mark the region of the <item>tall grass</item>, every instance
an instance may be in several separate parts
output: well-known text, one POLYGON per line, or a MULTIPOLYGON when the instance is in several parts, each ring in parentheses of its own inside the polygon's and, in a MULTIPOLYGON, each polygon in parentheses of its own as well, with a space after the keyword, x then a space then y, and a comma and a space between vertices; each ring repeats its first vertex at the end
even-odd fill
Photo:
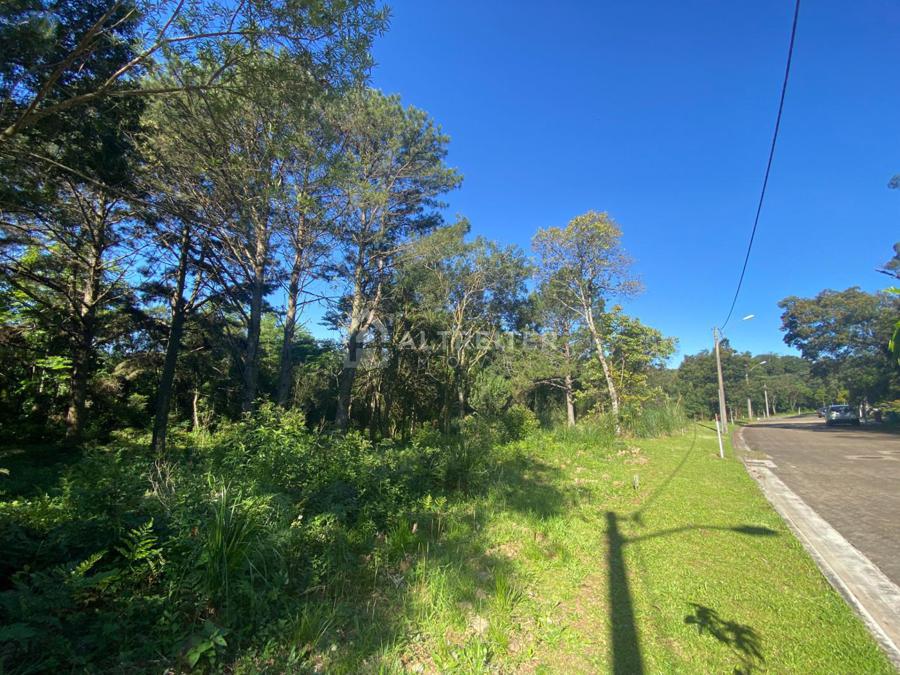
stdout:
POLYGON ((264 497, 245 497, 225 483, 216 485, 212 480, 209 485, 214 491, 210 518, 207 522, 199 562, 206 592, 211 600, 223 610, 229 619, 235 602, 235 579, 245 579, 247 570, 252 570, 258 541, 265 528, 263 513, 267 508, 264 497))
MULTIPOLYGON (((649 438, 670 435, 683 431, 689 422, 680 401, 667 400, 662 403, 640 407, 629 408, 623 411, 620 425, 623 432, 627 435, 639 438, 649 438)), ((554 439, 560 443, 612 447, 617 437, 615 419, 611 414, 606 413, 583 419, 574 427, 558 426, 552 432, 554 439)))
POLYGON ((632 435, 639 438, 649 438, 670 435, 683 431, 688 424, 688 420, 680 401, 666 400, 664 403, 646 407, 625 416, 624 427, 632 435))
POLYGON ((552 431, 555 442, 566 444, 571 444, 579 446, 592 446, 597 445, 610 447, 614 444, 616 436, 615 422, 611 415, 601 415, 580 421, 575 427, 561 426, 552 431))
MULTIPOLYGON (((427 533, 446 542, 469 542, 486 535, 477 527, 483 518, 478 500, 496 492, 498 508, 517 510, 531 529, 542 528, 544 516, 562 508, 564 500, 549 483, 555 471, 541 459, 521 460, 526 448, 607 456, 618 444, 614 420, 608 416, 583 419, 577 427, 540 431, 531 413, 517 407, 499 420, 472 415, 455 436, 423 431, 406 443, 385 440, 375 443, 358 434, 332 435, 309 432, 299 415, 264 407, 253 416, 196 436, 182 435, 163 465, 140 444, 125 441, 86 453, 49 475, 26 473, 23 478, 42 477, 46 492, 35 494, 34 480, 19 479, 0 500, 0 571, 15 579, 0 595, 0 626, 15 625, 0 631, 0 672, 25 672, 36 662, 42 671, 71 670, 76 662, 90 671, 120 670, 155 659, 174 667, 186 650, 213 671, 238 658, 268 662, 267 645, 274 644, 283 672, 309 666, 327 653, 323 641, 340 644, 349 626, 375 619, 375 607, 390 607, 380 620, 409 605, 418 626, 443 622, 451 632, 475 630, 459 617, 456 598, 470 603, 478 639, 464 646, 455 642, 434 658, 438 670, 471 672, 488 667, 517 625, 518 606, 525 601, 518 577, 498 577, 502 570, 492 563, 493 589, 471 570, 470 556, 428 553, 427 533), (57 569, 71 561, 91 561, 78 585, 61 583, 57 569), (340 613, 358 602, 372 611, 340 613), (428 583, 407 578, 420 568, 428 583), (493 617, 489 625, 475 619, 486 612, 493 617)), ((673 433, 685 422, 680 406, 671 404, 622 419, 626 432, 638 436, 673 433)), ((381 633, 356 627, 357 632, 379 641, 381 633)))

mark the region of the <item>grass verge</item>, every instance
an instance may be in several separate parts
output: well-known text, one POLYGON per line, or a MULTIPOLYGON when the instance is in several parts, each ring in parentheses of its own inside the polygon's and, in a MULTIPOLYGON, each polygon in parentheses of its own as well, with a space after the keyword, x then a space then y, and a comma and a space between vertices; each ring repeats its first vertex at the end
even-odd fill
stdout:
MULTIPOLYGON (((735 459, 718 460, 715 434, 697 425, 681 436, 614 443, 588 430, 536 434, 507 448, 506 458, 495 468, 486 493, 449 503, 433 504, 386 536, 380 564, 369 564, 355 588, 310 603, 300 622, 311 647, 310 665, 334 672, 368 670, 427 672, 532 671, 537 672, 839 672, 892 673, 893 669, 852 612, 828 584, 735 459)), ((237 666, 254 671, 265 662, 247 655, 237 666)))
MULTIPOLYGON (((0 466, 9 468, 0 489, 0 672, 57 672, 463 672, 894 672, 864 628, 825 580, 735 459, 719 460, 714 428, 696 423, 686 433, 660 438, 616 439, 609 424, 546 432, 526 429, 504 437, 524 439, 499 445, 497 429, 445 439, 425 434, 407 444, 369 442, 359 435, 312 435, 297 416, 261 411, 257 417, 228 427, 209 439, 188 438, 162 462, 146 455, 146 438, 123 438, 108 446, 71 454, 32 448, 0 453, 0 466)), ((634 435, 658 433, 668 422, 662 415, 630 428, 634 435)))

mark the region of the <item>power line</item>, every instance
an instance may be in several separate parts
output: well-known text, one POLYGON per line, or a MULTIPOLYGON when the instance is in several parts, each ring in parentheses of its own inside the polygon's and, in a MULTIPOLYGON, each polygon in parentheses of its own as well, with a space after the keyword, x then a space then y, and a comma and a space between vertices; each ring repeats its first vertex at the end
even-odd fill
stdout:
POLYGON ((775 150, 784 104, 790 71, 797 27, 800 4, 800 0, 796 0, 789 46, 783 83, 777 115, 761 192, 748 246, 739 280, 728 314, 722 328, 726 326, 731 317, 741 290, 756 232, 763 204, 775 150))

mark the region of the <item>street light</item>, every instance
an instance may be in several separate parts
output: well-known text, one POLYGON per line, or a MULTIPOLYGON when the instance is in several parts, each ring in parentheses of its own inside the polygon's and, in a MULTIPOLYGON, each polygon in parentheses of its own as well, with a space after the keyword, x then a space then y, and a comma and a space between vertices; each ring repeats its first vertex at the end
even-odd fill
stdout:
MULTIPOLYGON (((752 407, 751 398, 749 394, 749 373, 755 368, 766 364, 768 360, 763 360, 752 365, 745 370, 745 381, 747 385, 748 389, 747 405, 748 413, 748 418, 752 420, 752 407)), ((769 404, 766 404, 767 409, 769 404)), ((768 417, 768 410, 767 415, 768 417)))
MULTIPOLYGON (((718 392, 720 417, 722 425, 722 429, 727 433, 727 408, 726 403, 719 345, 720 337, 720 330, 715 326, 713 329, 714 347, 716 362, 718 386, 718 392)), ((755 314, 748 314, 742 318, 743 322, 754 318, 755 314)))

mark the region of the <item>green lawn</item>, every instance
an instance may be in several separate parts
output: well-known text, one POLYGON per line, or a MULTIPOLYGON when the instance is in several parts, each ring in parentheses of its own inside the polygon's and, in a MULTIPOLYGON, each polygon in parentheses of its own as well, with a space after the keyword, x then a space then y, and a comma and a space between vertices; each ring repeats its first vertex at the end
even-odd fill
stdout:
POLYGON ((308 656, 305 664, 332 672, 368 670, 427 672, 529 671, 544 672, 698 672, 891 673, 895 671, 842 599, 835 593, 735 459, 718 460, 715 433, 698 425, 681 437, 608 443, 588 430, 538 434, 509 448, 481 494, 451 503, 423 501, 421 513, 387 534, 383 544, 338 593, 309 602, 298 620, 264 652, 244 655, 236 665, 246 672, 282 662, 289 645, 295 659, 299 644, 308 656))

